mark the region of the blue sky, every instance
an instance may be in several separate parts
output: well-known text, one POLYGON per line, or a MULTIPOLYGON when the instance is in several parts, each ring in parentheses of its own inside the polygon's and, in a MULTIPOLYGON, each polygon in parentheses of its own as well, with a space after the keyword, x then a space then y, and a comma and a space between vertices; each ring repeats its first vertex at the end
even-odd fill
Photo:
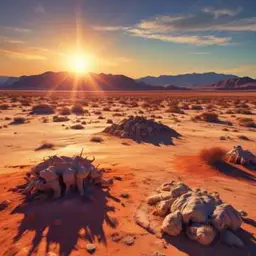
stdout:
POLYGON ((86 53, 91 62, 90 71, 110 73, 121 73, 133 77, 138 77, 148 75, 173 74, 211 71, 256 77, 256 1, 250 0, 230 0, 202 1, 182 0, 178 1, 170 0, 143 0, 137 1, 111 0, 0 0, 0 74, 9 75, 17 75, 38 73, 50 70, 58 71, 67 69, 66 56, 78 50, 86 53))

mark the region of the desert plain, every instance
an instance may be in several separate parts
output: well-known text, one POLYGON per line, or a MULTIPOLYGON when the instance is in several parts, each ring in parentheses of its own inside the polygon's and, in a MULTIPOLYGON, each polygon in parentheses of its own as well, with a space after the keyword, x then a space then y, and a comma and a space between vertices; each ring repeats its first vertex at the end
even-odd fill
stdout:
POLYGON ((218 255, 256 255, 256 169, 234 164, 223 164, 217 167, 208 165, 200 156, 201 150, 213 147, 220 147, 228 151, 238 144, 256 154, 256 92, 250 92, 112 92, 57 92, 35 91, 1 91, 0 99, 0 201, 9 200, 8 206, 0 211, 0 255, 90 255, 87 247, 89 243, 95 246, 94 255, 134 255, 138 256, 171 255, 213 256, 218 255), (194 188, 199 188, 218 192, 223 200, 236 208, 246 212, 241 229, 236 232, 245 244, 244 248, 233 248, 223 245, 218 239, 209 246, 204 246, 188 239, 185 234, 167 239, 162 239, 146 231, 135 223, 134 217, 142 202, 162 183, 170 180, 181 181, 194 188), (83 198, 76 193, 56 199, 46 198, 35 200, 24 200, 24 195, 17 192, 16 187, 25 183, 24 178, 26 172, 49 156, 73 156, 79 154, 83 148, 84 155, 90 158, 95 157, 95 164, 104 170, 104 177, 115 179, 113 185, 107 190, 92 189, 83 198), (101 132, 108 126, 130 116, 141 116, 159 121, 175 130, 180 135, 166 140, 136 141, 111 135, 101 132), (45 113, 36 111, 34 106, 47 105, 49 111, 45 113))

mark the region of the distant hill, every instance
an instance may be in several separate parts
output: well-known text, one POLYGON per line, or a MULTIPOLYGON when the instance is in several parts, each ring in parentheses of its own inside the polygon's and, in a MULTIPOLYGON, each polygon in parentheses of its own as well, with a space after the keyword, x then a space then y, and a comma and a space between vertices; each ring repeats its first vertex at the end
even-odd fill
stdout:
POLYGON ((138 82, 133 79, 123 75, 117 75, 107 74, 99 73, 101 74, 92 73, 82 76, 76 78, 74 74, 66 72, 47 72, 38 75, 22 76, 17 80, 10 84, 6 84, 2 89, 23 90, 73 90, 71 89, 80 90, 102 90, 106 91, 117 90, 174 90, 180 90, 185 89, 173 86, 169 86, 166 88, 159 86, 153 87, 142 82, 138 82))
POLYGON ((171 84, 177 86, 183 86, 192 88, 210 84, 216 83, 223 80, 233 78, 238 78, 237 76, 233 75, 224 74, 220 74, 212 72, 208 72, 210 73, 194 73, 190 74, 174 75, 163 75, 156 77, 148 76, 137 79, 138 82, 143 82, 147 84, 155 86, 155 85, 160 86, 158 85, 164 86, 168 84, 171 84))
POLYGON ((240 78, 235 78, 227 79, 211 85, 208 87, 212 87, 213 89, 224 90, 255 90, 256 88, 256 80, 249 77, 244 77, 240 78))
POLYGON ((18 80, 20 78, 16 77, 1 76, 0 77, 0 87, 3 86, 12 84, 18 80))

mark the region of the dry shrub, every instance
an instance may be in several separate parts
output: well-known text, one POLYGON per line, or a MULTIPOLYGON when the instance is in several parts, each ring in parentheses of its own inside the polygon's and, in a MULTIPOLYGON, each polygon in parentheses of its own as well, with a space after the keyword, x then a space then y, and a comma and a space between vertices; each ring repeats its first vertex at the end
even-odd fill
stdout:
POLYGON ((243 108, 240 108, 236 109, 235 113, 240 114, 248 115, 252 115, 253 114, 250 110, 250 109, 243 108))
POLYGON ((9 124, 16 124, 14 125, 19 124, 24 124, 26 121, 27 120, 23 117, 14 117, 12 122, 9 124))
POLYGON ((54 108, 47 104, 39 104, 34 106, 33 106, 32 110, 32 114, 41 115, 45 115, 54 114, 55 110, 54 112, 54 108))
POLYGON ((191 105, 190 109, 191 107, 191 110, 202 110, 203 109, 201 105, 191 105))
POLYGON ((172 105, 174 106, 170 106, 168 110, 167 111, 167 112, 180 114, 184 114, 184 111, 177 106, 178 105, 172 105))
POLYGON ((73 125, 69 128, 76 130, 80 130, 84 129, 84 126, 80 124, 77 124, 73 125))
POLYGON ((60 109, 59 112, 60 115, 70 115, 71 113, 71 112, 70 108, 66 107, 64 107, 60 109))
POLYGON ((196 119, 201 120, 208 122, 219 122, 218 115, 218 114, 210 112, 205 112, 200 115, 196 117, 196 119))
POLYGON ((251 118, 243 117, 245 118, 239 118, 239 124, 240 126, 249 127, 255 127, 256 125, 254 122, 255 121, 251 118))
POLYGON ((200 154, 199 155, 200 159, 209 165, 213 165, 219 162, 223 161, 223 157, 225 156, 226 152, 227 151, 220 147, 212 147, 210 148, 201 150, 200 154))
POLYGON ((101 110, 106 111, 111 111, 110 107, 103 107, 103 109, 101 110))
POLYGON ((80 104, 76 104, 72 106, 71 111, 73 114, 79 115, 83 115, 84 114, 84 110, 82 105, 80 104))
POLYGON ((104 139, 102 137, 98 136, 93 136, 90 140, 91 142, 95 142, 100 143, 104 141, 104 139))
POLYGON ((53 122, 64 122, 69 121, 69 118, 65 116, 53 116, 53 122))
POLYGON ((42 145, 41 145, 37 148, 34 150, 36 151, 48 149, 53 149, 54 148, 54 144, 49 142, 43 142, 42 145))
POLYGON ((6 110, 10 107, 9 106, 8 104, 0 104, 0 110, 6 110))

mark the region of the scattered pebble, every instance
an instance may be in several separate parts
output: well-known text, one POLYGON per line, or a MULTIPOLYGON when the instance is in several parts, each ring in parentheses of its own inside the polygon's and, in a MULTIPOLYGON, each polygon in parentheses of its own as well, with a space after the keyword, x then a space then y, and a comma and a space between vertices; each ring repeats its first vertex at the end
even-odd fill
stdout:
POLYGON ((135 238, 132 236, 127 236, 125 237, 124 237, 123 241, 126 245, 130 246, 134 244, 135 242, 135 238))
POLYGON ((91 243, 90 243, 86 245, 86 250, 90 253, 94 253, 96 249, 96 245, 91 243))
POLYGON ((11 201, 9 200, 4 200, 4 201, 0 203, 0 210, 2 210, 6 208, 10 205, 11 201))
POLYGON ((125 192, 124 192, 119 195, 124 198, 129 198, 129 193, 125 192))

